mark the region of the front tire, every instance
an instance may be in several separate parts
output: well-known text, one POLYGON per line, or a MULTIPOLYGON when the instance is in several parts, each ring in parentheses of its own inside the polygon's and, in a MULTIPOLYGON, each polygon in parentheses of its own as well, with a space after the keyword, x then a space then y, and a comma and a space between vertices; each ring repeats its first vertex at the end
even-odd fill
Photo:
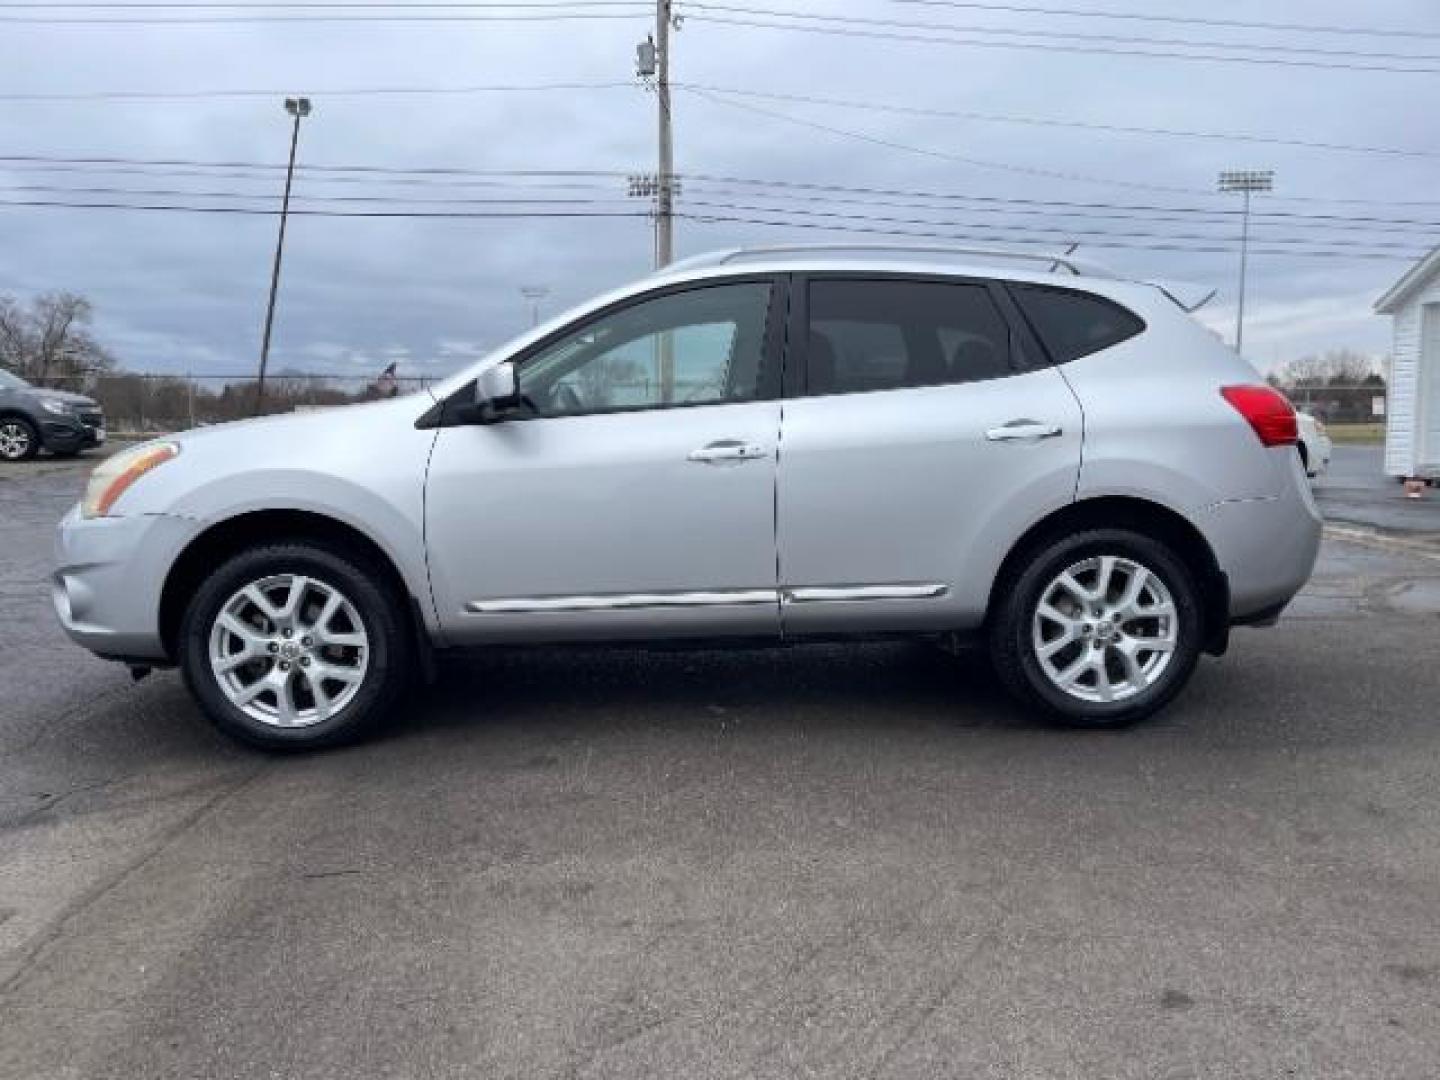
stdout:
POLYGON ((1033 551, 1003 588, 990 625, 990 650, 999 677, 1018 699, 1067 724, 1086 727, 1116 727, 1131 724, 1158 711, 1179 693, 1192 673, 1201 651, 1203 618, 1193 575, 1170 549, 1153 538, 1123 529, 1097 529, 1053 540, 1033 551))
POLYGON ((0 419, 0 460, 16 462, 33 458, 40 448, 40 438, 35 426, 23 417, 11 416, 0 419))
POLYGON ((387 714, 407 682, 411 648, 401 599, 388 587, 383 571, 360 553, 311 542, 256 547, 233 556, 203 583, 186 610, 180 632, 180 663, 188 686, 217 728, 246 743, 272 749, 305 749, 351 741, 371 731, 387 714))

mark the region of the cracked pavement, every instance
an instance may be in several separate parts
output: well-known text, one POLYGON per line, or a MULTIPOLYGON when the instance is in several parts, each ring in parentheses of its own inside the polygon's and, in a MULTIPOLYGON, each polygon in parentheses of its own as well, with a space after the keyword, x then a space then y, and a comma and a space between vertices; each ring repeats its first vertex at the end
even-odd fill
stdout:
POLYGON ((572 1077, 1358 1077, 1432 1075, 1440 1039, 1440 561, 1327 540, 1317 576, 1276 630, 1236 632, 1229 656, 1205 660, 1185 696, 1155 723, 1120 734, 1071 733, 1038 726, 1013 710, 978 661, 903 643, 718 652, 507 651, 446 664, 439 686, 414 696, 387 735, 363 746, 307 757, 267 758, 212 735, 172 672, 133 685, 125 671, 67 645, 48 608, 49 530, 84 482, 81 465, 0 474, 0 592, 8 617, 0 681, 0 1076, 25 1078, 572 1077))

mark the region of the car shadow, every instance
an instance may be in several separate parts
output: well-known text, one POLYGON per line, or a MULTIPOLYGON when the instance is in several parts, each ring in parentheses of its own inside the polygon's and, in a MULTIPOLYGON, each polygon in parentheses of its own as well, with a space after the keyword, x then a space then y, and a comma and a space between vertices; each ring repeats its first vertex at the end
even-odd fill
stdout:
POLYGON ((721 720, 794 724, 819 727, 1041 726, 1010 701, 979 651, 951 654, 928 642, 855 643, 713 650, 646 650, 610 647, 477 651, 442 660, 437 682, 411 695, 397 722, 387 727, 391 735, 474 726, 532 728, 538 725, 660 727, 721 720))

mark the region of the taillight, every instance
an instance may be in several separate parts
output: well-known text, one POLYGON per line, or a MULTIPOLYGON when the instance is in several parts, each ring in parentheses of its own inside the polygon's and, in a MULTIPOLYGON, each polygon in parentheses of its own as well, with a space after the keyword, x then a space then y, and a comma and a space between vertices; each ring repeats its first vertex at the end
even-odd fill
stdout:
POLYGON ((1293 406, 1283 394, 1271 387, 1263 385, 1222 386, 1221 394, 1247 421, 1265 447, 1293 445, 1298 441, 1297 419, 1293 406))

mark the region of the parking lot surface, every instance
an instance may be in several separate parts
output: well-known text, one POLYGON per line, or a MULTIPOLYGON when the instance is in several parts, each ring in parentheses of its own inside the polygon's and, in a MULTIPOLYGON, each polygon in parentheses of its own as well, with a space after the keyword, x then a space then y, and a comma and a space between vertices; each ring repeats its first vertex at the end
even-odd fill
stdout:
POLYGON ((244 751, 209 732, 172 672, 141 681, 66 644, 47 606, 50 529, 81 486, 83 465, 0 475, 0 590, 7 616, 0 682, 0 1077, 862 1077, 1434 1077, 1440 1050, 1440 560, 1328 542, 1315 580, 1275 630, 1237 632, 1229 656, 1205 661, 1185 696, 1155 723, 1112 735, 1051 730, 1016 712, 979 662, 908 644, 703 653, 613 651, 498 653, 447 665, 438 687, 414 695, 385 737, 347 750, 288 759, 244 751))
POLYGON ((1407 499, 1398 479, 1383 475, 1383 448, 1379 446, 1356 446, 1336 445, 1329 470, 1315 482, 1316 499, 1329 519, 1363 527, 1385 530, 1398 535, 1429 542, 1440 552, 1440 489, 1430 488, 1421 499, 1407 499))

